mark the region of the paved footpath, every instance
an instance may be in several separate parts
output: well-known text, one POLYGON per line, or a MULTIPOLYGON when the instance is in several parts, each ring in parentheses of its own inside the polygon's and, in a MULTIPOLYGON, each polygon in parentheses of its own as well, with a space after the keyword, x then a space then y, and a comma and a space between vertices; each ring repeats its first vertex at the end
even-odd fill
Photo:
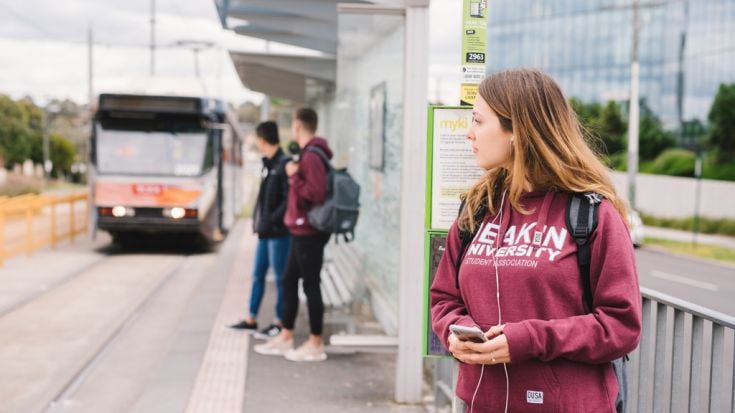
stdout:
MULTIPOLYGON (((241 318, 246 313, 251 281, 252 255, 256 241, 254 236, 246 234, 241 244, 244 248, 236 259, 221 306, 211 333, 210 342, 204 358, 187 412, 307 412, 318 411, 323 413, 362 412, 426 412, 424 406, 402 406, 393 402, 396 354, 330 353, 327 361, 319 363, 292 363, 280 357, 265 356, 254 353, 253 346, 259 342, 243 332, 233 332, 224 326, 241 318), (242 368, 246 370, 244 378, 239 375, 242 368)), ((275 286, 269 281, 261 308, 260 323, 267 324, 274 315, 275 286)), ((302 305, 296 327, 296 345, 304 341, 309 333, 304 309, 302 305)), ((330 334, 328 326, 324 336, 330 334)))

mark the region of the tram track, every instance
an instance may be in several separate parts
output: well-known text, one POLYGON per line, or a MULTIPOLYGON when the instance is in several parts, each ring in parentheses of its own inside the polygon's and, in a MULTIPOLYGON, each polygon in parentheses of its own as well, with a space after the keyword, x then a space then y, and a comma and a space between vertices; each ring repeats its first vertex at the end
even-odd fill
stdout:
POLYGON ((83 380, 86 374, 105 353, 106 349, 135 318, 139 311, 173 278, 185 267, 191 255, 165 255, 105 255, 98 260, 75 271, 61 279, 50 288, 28 295, 4 310, 0 316, 0 363, 5 367, 0 373, 0 397, 4 401, 0 411, 4 413, 43 411, 50 406, 49 402, 61 399, 83 380))
POLYGON ((68 399, 86 379, 89 374, 105 355, 111 346, 128 326, 133 323, 142 310, 163 288, 167 284, 181 272, 185 265, 191 258, 191 254, 185 254, 175 267, 164 276, 161 280, 127 317, 118 326, 97 350, 60 390, 58 393, 43 411, 45 413, 56 413, 62 411, 63 407, 63 401, 68 399))
POLYGON ((0 319, 19 308, 48 293, 70 281, 99 264, 106 259, 109 255, 100 255, 99 258, 87 263, 79 268, 73 270, 68 274, 56 280, 49 284, 45 284, 39 289, 28 294, 27 294, 5 306, 0 306, 0 319))

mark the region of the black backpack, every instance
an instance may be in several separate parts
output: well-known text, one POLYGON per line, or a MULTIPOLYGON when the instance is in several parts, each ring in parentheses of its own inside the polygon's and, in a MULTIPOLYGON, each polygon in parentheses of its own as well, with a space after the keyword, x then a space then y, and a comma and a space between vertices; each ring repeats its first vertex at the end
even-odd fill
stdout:
POLYGON ((359 202, 360 186, 349 174, 345 169, 335 169, 324 152, 319 147, 308 147, 307 151, 313 152, 320 156, 326 165, 328 173, 327 182, 327 195, 324 203, 313 207, 307 214, 309 224, 320 231, 343 236, 344 240, 348 242, 354 239, 354 232, 359 213, 359 202))
MULTIPOLYGON (((577 245, 577 251, 578 265, 582 279, 584 299, 589 311, 592 311, 592 296, 590 282, 590 271, 591 255, 589 241, 598 224, 598 208, 603 199, 602 195, 592 192, 572 193, 566 210, 566 221, 567 229, 577 245)), ((619 390, 615 403, 617 413, 625 413, 627 409, 627 381, 626 366, 628 359, 627 355, 612 361, 613 368, 618 382, 619 390)), ((459 289, 459 271, 464 254, 476 233, 460 230, 459 235, 461 243, 460 249, 455 266, 455 281, 457 289, 459 289)), ((481 205, 475 212, 475 222, 481 222, 488 210, 486 203, 481 205)), ((459 211, 461 215, 466 201, 462 201, 459 211)))

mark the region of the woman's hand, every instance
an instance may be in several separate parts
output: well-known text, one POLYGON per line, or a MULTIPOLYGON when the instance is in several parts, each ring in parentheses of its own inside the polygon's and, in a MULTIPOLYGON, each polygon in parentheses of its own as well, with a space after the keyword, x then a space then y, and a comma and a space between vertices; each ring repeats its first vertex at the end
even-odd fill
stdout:
POLYGON ((460 361, 467 364, 490 364, 488 365, 511 363, 507 338, 502 333, 504 325, 491 327, 485 334, 489 341, 482 343, 477 343, 466 341, 461 341, 454 337, 454 339, 461 344, 456 344, 457 352, 452 351, 452 336, 450 336, 450 350, 455 357, 460 361))
POLYGON ((461 361, 463 357, 472 354, 477 354, 476 351, 471 350, 466 346, 471 342, 461 340, 453 333, 451 333, 448 339, 448 349, 452 355, 456 358, 461 361))

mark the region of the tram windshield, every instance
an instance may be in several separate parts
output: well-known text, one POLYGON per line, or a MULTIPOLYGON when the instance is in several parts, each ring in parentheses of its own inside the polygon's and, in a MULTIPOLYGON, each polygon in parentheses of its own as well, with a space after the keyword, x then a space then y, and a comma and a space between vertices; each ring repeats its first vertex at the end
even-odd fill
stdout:
POLYGON ((213 166, 213 146, 212 137, 204 131, 189 132, 122 130, 105 129, 98 125, 96 136, 97 173, 104 174, 177 176, 187 177, 201 175, 213 166))

